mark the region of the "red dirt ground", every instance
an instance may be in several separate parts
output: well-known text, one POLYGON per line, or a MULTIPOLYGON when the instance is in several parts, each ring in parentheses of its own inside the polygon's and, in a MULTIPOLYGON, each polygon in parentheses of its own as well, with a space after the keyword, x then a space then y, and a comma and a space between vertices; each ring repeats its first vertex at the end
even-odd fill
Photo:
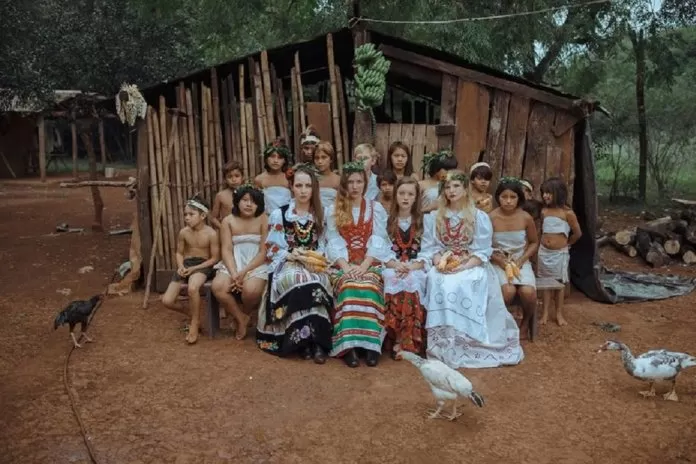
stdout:
MULTIPOLYGON (((521 463, 673 463, 696 462, 696 369, 683 373, 678 382, 679 403, 642 399, 637 392, 646 386, 623 372, 618 353, 595 353, 606 338, 619 337, 637 352, 660 347, 696 353, 696 294, 659 302, 613 306, 594 303, 575 291, 567 305, 568 327, 544 326, 537 342, 525 345, 526 357, 521 366, 465 372, 487 401, 483 410, 464 403, 464 415, 454 422, 425 420, 423 412, 434 404, 428 387, 413 365, 384 358, 378 368, 349 369, 336 359, 323 366, 297 360, 281 360, 258 351, 250 338, 238 343, 229 336, 187 347, 181 328, 185 318, 154 301, 146 311, 141 310, 142 292, 109 300, 99 308, 90 331, 97 341, 73 353, 69 373, 90 438, 100 463, 428 463, 432 462, 521 463), (620 334, 606 334, 590 323, 609 320, 623 325, 620 334)), ((0 463, 83 463, 89 460, 62 381, 62 369, 70 344, 67 327, 53 331, 52 318, 68 301, 100 293, 117 266, 128 258, 129 237, 98 234, 47 236, 59 222, 89 228, 92 216, 90 191, 60 189, 55 178, 47 185, 31 181, 0 183, 0 231, 3 292, 0 296, 0 373, 0 463), (79 267, 94 266, 92 273, 78 274, 79 267), (70 297, 56 291, 71 288, 70 297)), ((126 200, 121 189, 103 189, 106 228, 128 227, 134 204, 126 200)), ((641 268, 640 263, 605 249, 606 259, 619 267, 641 268)))

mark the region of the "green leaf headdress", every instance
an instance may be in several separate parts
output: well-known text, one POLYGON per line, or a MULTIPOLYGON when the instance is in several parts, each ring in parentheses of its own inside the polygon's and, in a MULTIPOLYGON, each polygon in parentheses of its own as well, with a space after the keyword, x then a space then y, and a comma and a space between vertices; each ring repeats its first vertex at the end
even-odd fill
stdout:
POLYGON ((277 153, 282 156, 285 160, 285 166, 288 166, 292 159, 292 154, 286 145, 280 141, 275 141, 270 144, 268 144, 264 150, 263 155, 264 161, 274 153, 277 153))
POLYGON ((466 185, 469 179, 467 175, 460 171, 449 171, 445 179, 440 181, 439 186, 439 193, 441 194, 444 190, 446 182, 451 181, 461 181, 466 185))
POLYGON ((428 153, 424 156, 423 161, 423 168, 422 170, 423 174, 428 172, 432 163, 441 161, 441 160, 449 157, 453 157, 454 155, 451 150, 446 149, 441 151, 428 153))
POLYGON ((499 183, 509 183, 513 184, 515 183, 524 186, 524 183, 519 178, 512 176, 504 176, 506 177, 502 177, 499 181, 499 183))
POLYGON ((295 173, 299 170, 311 173, 313 175, 318 178, 320 175, 320 173, 314 164, 310 163, 298 163, 286 170, 285 174, 287 179, 289 180, 293 179, 295 173))
POLYGON ((363 172, 365 171, 365 167, 363 162, 361 161, 352 161, 343 165, 342 169, 342 173, 348 173, 363 172))

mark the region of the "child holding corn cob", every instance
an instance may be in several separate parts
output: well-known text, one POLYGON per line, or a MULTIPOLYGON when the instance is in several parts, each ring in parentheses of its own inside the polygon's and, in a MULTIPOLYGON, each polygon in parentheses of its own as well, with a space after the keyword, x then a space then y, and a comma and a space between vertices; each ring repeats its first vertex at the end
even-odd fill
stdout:
POLYGON ((221 251, 222 259, 215 267, 217 272, 212 284, 212 290, 216 298, 224 309, 234 315, 236 323, 236 340, 245 339, 250 319, 250 314, 257 309, 267 282, 267 267, 265 263, 266 248, 265 243, 268 227, 268 219, 264 211, 264 200, 263 193, 251 184, 247 183, 236 189, 233 195, 232 213, 223 219, 220 229, 221 251))
POLYGON ((364 198, 368 175, 362 162, 350 162, 343 166, 339 193, 335 205, 329 209, 327 216, 327 252, 329 260, 339 269, 331 274, 337 303, 334 314, 334 330, 332 356, 342 357, 347 366, 356 368, 359 364, 357 349, 365 350, 366 364, 371 367, 377 366, 385 334, 383 319, 384 307, 383 285, 380 264, 392 260, 391 244, 386 230, 387 214, 380 203, 364 198))
POLYGON ((493 174, 490 165, 484 162, 479 162, 472 165, 470 169, 471 188, 471 192, 474 201, 477 207, 487 213, 489 213, 494 209, 493 200, 493 196, 488 191, 493 174))
POLYGON ((488 215, 476 207, 469 190, 467 175, 459 170, 448 171, 443 187, 438 209, 424 217, 424 233, 422 247, 417 257, 433 264, 428 273, 426 288, 426 297, 423 303, 426 308, 427 355, 431 358, 439 359, 451 367, 483 368, 517 364, 524 358, 519 341, 519 329, 505 305, 495 272, 489 262, 492 251, 492 226, 488 215))
POLYGON ((491 220, 493 227, 493 245, 494 251, 491 257, 502 291, 505 304, 509 306, 518 294, 523 312, 523 317, 520 326, 520 339, 528 339, 531 320, 537 306, 536 280, 530 261, 531 257, 535 255, 538 247, 538 237, 534 219, 523 209, 525 200, 523 185, 519 179, 511 177, 503 177, 496 188, 495 195, 496 200, 500 206, 490 213, 491 220))
POLYGON ((426 274, 424 261, 417 259, 423 233, 423 219, 420 209, 420 193, 417 179, 406 176, 401 178, 396 182, 395 195, 387 225, 387 229, 395 257, 386 264, 387 269, 383 271, 385 303, 385 324, 387 332, 387 344, 391 346, 391 357, 396 360, 396 353, 400 350, 408 351, 419 354, 424 354, 425 328, 425 310, 421 302, 425 295, 426 274))
POLYGON ((324 214, 321 202, 316 167, 310 164, 302 163, 287 171, 289 183, 294 197, 289 204, 273 211, 269 218, 269 231, 266 243, 270 262, 268 291, 260 308, 257 329, 257 345, 266 352, 282 356, 297 352, 306 360, 313 359, 316 364, 324 364, 331 348, 332 326, 330 311, 333 306, 332 289, 327 272, 328 263, 324 253, 324 214))

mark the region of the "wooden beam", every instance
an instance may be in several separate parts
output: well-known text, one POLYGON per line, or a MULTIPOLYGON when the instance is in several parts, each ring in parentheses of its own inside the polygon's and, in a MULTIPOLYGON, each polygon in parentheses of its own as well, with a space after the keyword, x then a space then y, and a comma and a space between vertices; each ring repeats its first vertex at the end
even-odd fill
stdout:
POLYGON ((43 115, 40 115, 38 119, 38 133, 39 155, 39 165, 41 182, 46 182, 46 167, 47 163, 46 156, 45 129, 45 124, 43 115))
POLYGON ((456 111, 456 106, 458 86, 458 78, 449 74, 442 74, 441 81, 440 116, 440 126, 450 126, 454 129, 448 134, 437 135, 437 139, 438 149, 452 149, 454 146, 454 139, 456 111))
POLYGON ((102 170, 104 170, 106 166, 106 148, 105 141, 104 122, 101 118, 98 125, 99 135, 100 152, 101 158, 102 170))
POLYGON ((61 182, 58 187, 65 188, 77 188, 94 186, 101 187, 119 187, 132 188, 136 186, 135 178, 130 178, 133 180, 125 181, 116 181, 96 180, 92 180, 73 182, 61 182))
POLYGON ((72 154, 72 158, 73 166, 72 168, 73 178, 78 178, 77 160, 78 154, 77 136, 77 132, 76 123, 73 121, 71 124, 72 154))
POLYGON ((397 60, 392 60, 389 69, 388 74, 395 74, 406 78, 424 82, 425 83, 434 87, 439 88, 442 81, 442 74, 431 69, 397 60))
POLYGON ((525 97, 573 112, 575 114, 583 114, 577 100, 560 96, 517 82, 489 75, 483 72, 470 69, 448 63, 426 56, 391 46, 382 44, 378 47, 388 59, 404 61, 416 65, 424 66, 431 69, 455 76, 461 79, 475 82, 521 96, 525 97))

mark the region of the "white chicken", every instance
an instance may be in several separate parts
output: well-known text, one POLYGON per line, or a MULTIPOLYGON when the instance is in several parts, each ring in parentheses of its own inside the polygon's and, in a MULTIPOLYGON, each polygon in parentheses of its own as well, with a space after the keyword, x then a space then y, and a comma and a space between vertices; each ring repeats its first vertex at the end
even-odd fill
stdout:
POLYGON ((696 366, 696 357, 683 353, 664 350, 652 350, 634 357, 626 344, 616 341, 606 341, 598 351, 613 350, 621 351, 623 365, 628 374, 637 379, 649 382, 650 387, 649 391, 640 391, 641 395, 646 398, 655 396, 654 383, 658 381, 671 381, 672 385, 671 391, 663 395, 664 400, 679 401, 675 390, 676 378, 683 368, 696 366))
POLYGON ((429 383, 431 390, 437 401, 437 409, 429 410, 429 419, 444 418, 440 413, 443 408, 446 401, 454 401, 452 414, 444 417, 450 420, 454 420, 462 414, 457 412, 457 399, 460 397, 468 397, 477 407, 483 407, 484 403, 484 398, 474 390, 470 381, 460 373, 438 360, 427 360, 413 353, 403 351, 399 351, 394 358, 399 359, 404 359, 410 362, 419 369, 425 380, 429 383))

